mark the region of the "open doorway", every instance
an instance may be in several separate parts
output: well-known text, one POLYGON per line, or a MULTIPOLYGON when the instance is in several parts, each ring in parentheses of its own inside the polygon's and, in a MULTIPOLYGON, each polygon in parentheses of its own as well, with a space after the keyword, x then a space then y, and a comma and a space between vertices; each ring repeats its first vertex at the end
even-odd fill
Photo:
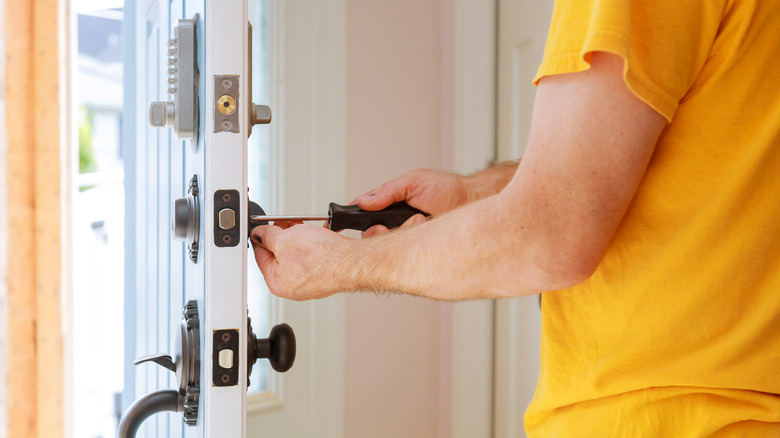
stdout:
POLYGON ((74 179, 72 235, 73 246, 72 349, 72 436, 90 438, 114 436, 121 408, 119 396, 123 387, 123 346, 124 184, 123 159, 126 147, 121 140, 123 96, 122 32, 123 0, 102 1, 72 0, 73 45, 72 50, 72 120, 78 133, 77 161, 78 175, 74 179))

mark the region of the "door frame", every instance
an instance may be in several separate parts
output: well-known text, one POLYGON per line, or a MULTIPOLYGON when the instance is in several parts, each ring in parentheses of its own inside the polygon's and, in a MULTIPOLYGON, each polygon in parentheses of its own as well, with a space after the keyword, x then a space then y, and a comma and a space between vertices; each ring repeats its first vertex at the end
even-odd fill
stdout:
MULTIPOLYGON (((462 173, 469 173, 483 169, 496 160, 495 131, 496 82, 495 78, 496 58, 496 1, 454 0, 454 41, 453 170, 462 173)), ((452 355, 451 360, 452 374, 451 437, 456 438, 493 437, 494 349, 494 299, 453 304, 452 310, 452 355)))
MULTIPOLYGON (((270 31, 271 105, 274 119, 270 126, 271 132, 270 183, 273 188, 268 211, 281 213, 320 211, 331 201, 345 198, 346 132, 346 0, 287 0, 270 2, 271 27, 270 31)), ((271 373, 268 391, 248 396, 246 421, 263 429, 263 436, 275 436, 275 430, 260 415, 279 418, 278 423, 298 422, 304 437, 343 437, 344 431, 344 296, 336 295, 325 299, 299 303, 271 297, 271 321, 286 321, 294 328, 298 339, 298 355, 295 366, 286 374, 271 373), (301 393, 310 398, 308 412, 299 412, 291 417, 278 409, 284 406, 285 400, 300 397, 301 393)))
MULTIPOLYGON (((518 159, 524 152, 530 128, 536 89, 531 82, 542 59, 553 6, 553 0, 534 2, 526 0, 498 0, 497 56, 496 114, 497 156, 500 161, 518 159)), ((494 438, 525 437, 523 415, 533 396, 537 383, 540 370, 541 314, 538 295, 497 300, 494 311, 495 331, 494 438)))

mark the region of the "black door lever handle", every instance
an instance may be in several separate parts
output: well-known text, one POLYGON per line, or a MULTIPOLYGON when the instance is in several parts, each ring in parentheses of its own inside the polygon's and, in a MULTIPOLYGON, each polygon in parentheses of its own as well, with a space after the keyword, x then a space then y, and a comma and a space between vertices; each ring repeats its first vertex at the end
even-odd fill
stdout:
POLYGON ((170 355, 159 353, 161 354, 153 354, 140 357, 136 359, 133 363, 136 366, 142 363, 148 362, 152 362, 162 366, 167 369, 175 373, 176 371, 176 365, 170 355))

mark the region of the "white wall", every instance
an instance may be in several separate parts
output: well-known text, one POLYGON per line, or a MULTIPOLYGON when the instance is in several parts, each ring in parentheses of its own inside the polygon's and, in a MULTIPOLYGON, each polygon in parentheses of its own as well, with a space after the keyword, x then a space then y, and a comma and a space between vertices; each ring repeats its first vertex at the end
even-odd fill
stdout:
MULTIPOLYGON (((452 82, 452 0, 425 1, 399 0, 347 1, 347 160, 346 191, 349 196, 356 196, 414 168, 448 168, 452 166, 452 82)), ((400 296, 375 296, 371 294, 352 294, 346 298, 346 347, 345 430, 347 438, 450 437, 451 362, 451 305, 427 300, 400 296)))

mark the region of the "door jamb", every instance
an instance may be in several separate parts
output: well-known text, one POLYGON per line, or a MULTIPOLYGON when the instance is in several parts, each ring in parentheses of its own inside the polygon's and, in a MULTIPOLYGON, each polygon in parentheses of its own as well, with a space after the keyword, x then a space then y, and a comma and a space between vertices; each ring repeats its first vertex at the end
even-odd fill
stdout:
MULTIPOLYGON (((495 134, 495 118, 496 20, 496 1, 473 2, 469 0, 454 0, 454 30, 455 36, 454 71, 454 139, 453 162, 455 171, 468 173, 485 168, 496 159, 495 134)), ((453 305, 452 326, 452 383, 451 434, 452 438, 481 437, 491 437, 493 433, 493 402, 494 300, 475 301, 453 305)))
MULTIPOLYGON (((272 189, 268 212, 318 211, 335 199, 345 198, 346 134, 346 0, 306 0, 270 3, 271 26, 270 53, 271 85, 270 105, 274 114, 271 130, 270 182, 272 189)), ((326 299, 295 303, 271 296, 271 322, 286 321, 295 329, 298 336, 299 359, 294 368, 295 380, 286 381, 287 375, 272 374, 269 384, 270 391, 248 397, 248 415, 283 405, 286 398, 285 392, 306 384, 310 399, 307 425, 308 437, 343 437, 344 430, 344 296, 336 295, 326 299)))

